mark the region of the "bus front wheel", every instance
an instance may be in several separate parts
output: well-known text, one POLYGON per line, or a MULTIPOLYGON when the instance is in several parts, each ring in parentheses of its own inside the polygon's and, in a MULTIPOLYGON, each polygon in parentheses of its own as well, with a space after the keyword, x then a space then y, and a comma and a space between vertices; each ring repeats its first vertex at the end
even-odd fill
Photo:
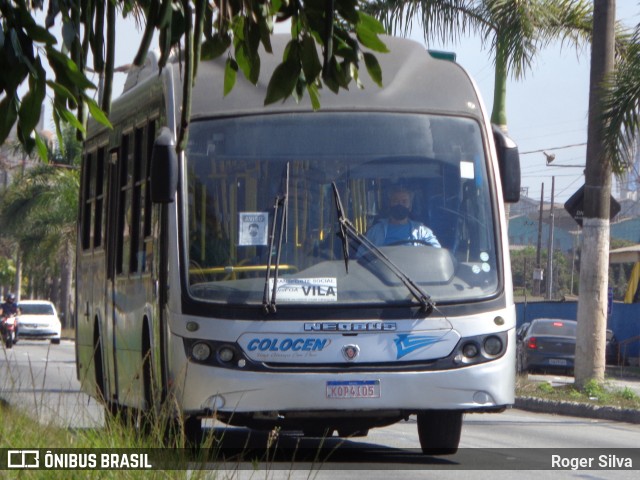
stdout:
POLYGON ((461 434, 463 413, 459 411, 447 410, 429 410, 421 412, 417 416, 417 424, 418 432, 421 448, 424 454, 429 455, 449 455, 457 452, 461 434))

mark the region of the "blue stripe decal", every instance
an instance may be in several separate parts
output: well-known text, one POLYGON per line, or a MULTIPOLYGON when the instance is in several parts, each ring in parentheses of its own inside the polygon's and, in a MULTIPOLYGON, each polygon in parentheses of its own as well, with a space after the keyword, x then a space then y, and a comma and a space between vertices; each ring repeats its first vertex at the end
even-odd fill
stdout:
POLYGON ((398 334, 397 338, 394 340, 397 350, 397 360, 419 349, 427 347, 439 342, 441 337, 433 336, 423 336, 408 334, 398 334))

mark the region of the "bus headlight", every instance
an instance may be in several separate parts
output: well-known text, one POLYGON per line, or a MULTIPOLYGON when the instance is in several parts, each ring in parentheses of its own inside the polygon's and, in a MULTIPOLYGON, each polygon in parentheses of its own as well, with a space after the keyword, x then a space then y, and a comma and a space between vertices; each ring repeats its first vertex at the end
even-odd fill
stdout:
POLYGON ((503 346, 502 341, 496 336, 490 336, 485 339, 484 344, 484 349, 487 354, 493 356, 500 354, 502 352, 503 346))
POLYGON ((207 343, 199 342, 193 345, 191 353, 193 358, 197 361, 202 362, 208 359, 211 354, 211 349, 207 343))
POLYGON ((507 351, 509 331, 504 331, 488 334, 465 337, 461 338, 456 348, 449 357, 455 368, 463 366, 469 366, 487 362, 495 361, 505 355, 507 351))

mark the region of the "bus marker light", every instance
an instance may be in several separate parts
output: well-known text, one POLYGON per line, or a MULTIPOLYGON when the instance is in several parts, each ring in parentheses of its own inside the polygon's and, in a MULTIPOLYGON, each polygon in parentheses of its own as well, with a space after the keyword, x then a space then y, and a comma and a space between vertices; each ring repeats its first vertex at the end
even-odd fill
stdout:
POLYGON ((204 361, 209 357, 211 353, 211 349, 206 343, 198 342, 192 348, 192 355, 195 360, 200 361, 204 361))
POLYGON ((505 324, 505 319, 502 317, 500 316, 498 316, 494 318, 494 323, 499 326, 501 326, 505 324))
POLYGON ((186 323, 186 329, 190 332, 194 332, 198 330, 199 329, 199 325, 197 322, 191 321, 186 323))

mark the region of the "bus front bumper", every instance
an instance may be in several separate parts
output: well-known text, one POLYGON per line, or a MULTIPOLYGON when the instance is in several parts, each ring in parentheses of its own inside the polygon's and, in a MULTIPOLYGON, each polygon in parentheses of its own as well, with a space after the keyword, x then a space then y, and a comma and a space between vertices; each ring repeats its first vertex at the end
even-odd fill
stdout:
POLYGON ((174 388, 178 400, 187 414, 210 415, 221 412, 251 413, 270 412, 312 412, 377 411, 400 411, 413 413, 430 409, 473 411, 495 411, 514 403, 515 379, 515 361, 512 349, 502 357, 487 363, 440 371, 330 372, 257 372, 213 367, 188 361, 180 347, 173 350, 176 369, 172 374, 174 388))

